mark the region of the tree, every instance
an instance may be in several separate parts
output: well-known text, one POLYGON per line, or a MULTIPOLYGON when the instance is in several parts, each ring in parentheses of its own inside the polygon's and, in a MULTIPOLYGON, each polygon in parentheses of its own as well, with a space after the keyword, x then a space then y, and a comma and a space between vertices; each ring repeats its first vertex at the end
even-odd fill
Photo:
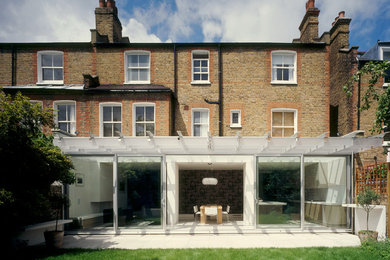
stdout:
POLYGON ((72 162, 69 157, 64 155, 59 148, 53 145, 53 136, 44 133, 43 129, 53 128, 53 109, 42 109, 39 104, 32 105, 28 98, 18 93, 13 97, 0 91, 0 163, 1 167, 0 182, 0 218, 3 228, 3 233, 1 237, 5 238, 6 243, 11 236, 15 235, 26 225, 51 220, 52 211, 49 196, 53 183, 70 184, 75 181, 72 162))
POLYGON ((357 196, 357 201, 359 205, 363 207, 363 208, 366 212, 366 231, 369 231, 368 227, 369 219, 369 215, 371 211, 375 208, 375 205, 372 205, 372 203, 377 203, 380 197, 376 192, 368 187, 365 187, 363 191, 360 192, 357 196))
POLYGON ((390 68, 390 61, 385 60, 383 61, 371 61, 367 63, 353 75, 351 79, 343 88, 347 95, 351 96, 355 85, 354 83, 359 81, 366 75, 369 77, 368 84, 366 91, 362 94, 362 106, 359 108, 361 111, 370 109, 373 102, 377 102, 377 106, 376 117, 371 132, 381 132, 384 126, 390 126, 390 87, 383 91, 376 86, 379 80, 380 79, 390 75, 388 75, 390 68))

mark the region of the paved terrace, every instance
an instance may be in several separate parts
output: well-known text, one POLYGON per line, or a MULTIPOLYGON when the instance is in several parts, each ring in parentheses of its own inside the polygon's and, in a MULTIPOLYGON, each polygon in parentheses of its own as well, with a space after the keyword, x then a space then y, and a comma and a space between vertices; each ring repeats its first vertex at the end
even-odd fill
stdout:
POLYGON ((232 234, 204 235, 200 234, 192 235, 122 235, 118 236, 112 235, 68 235, 64 237, 64 248, 81 248, 96 249, 100 248, 137 249, 162 249, 185 248, 286 248, 309 247, 343 247, 360 246, 359 238, 355 235, 344 233, 304 233, 300 234, 288 233, 283 234, 232 234))

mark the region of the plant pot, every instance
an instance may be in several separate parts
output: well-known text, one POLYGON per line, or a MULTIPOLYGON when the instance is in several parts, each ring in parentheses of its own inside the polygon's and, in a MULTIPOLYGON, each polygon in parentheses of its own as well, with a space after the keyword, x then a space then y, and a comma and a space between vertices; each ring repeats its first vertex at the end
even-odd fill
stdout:
POLYGON ((359 240, 360 238, 361 243, 366 242, 377 241, 378 236, 378 232, 369 230, 362 230, 358 232, 359 240))
POLYGON ((48 248, 55 249, 61 248, 62 246, 64 234, 64 231, 45 231, 44 234, 46 245, 48 248))

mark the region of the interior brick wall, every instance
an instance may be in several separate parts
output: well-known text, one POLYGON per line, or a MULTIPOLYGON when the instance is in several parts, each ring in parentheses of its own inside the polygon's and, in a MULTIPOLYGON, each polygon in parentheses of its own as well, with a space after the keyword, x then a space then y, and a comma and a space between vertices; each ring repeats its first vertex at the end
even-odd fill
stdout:
POLYGON ((179 173, 179 210, 180 214, 189 214, 193 213, 193 206, 196 205, 199 207, 206 204, 213 204, 222 205, 224 211, 226 210, 226 206, 230 205, 231 209, 230 213, 241 214, 243 213, 243 174, 242 170, 181 170, 179 173), (215 178, 219 181, 217 185, 202 185, 202 178, 210 178, 215 178))

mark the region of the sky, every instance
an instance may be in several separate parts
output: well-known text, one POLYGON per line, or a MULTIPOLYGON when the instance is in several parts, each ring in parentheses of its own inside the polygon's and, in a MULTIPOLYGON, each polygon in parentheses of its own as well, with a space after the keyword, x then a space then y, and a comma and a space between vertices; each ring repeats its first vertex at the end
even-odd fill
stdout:
MULTIPOLYGON (((128 36, 131 42, 291 42, 300 35, 298 28, 306 11, 305 6, 306 0, 153 0, 115 0, 123 29, 123 36, 128 36)), ((2 0, 0 11, 0 42, 90 42, 90 29, 95 28, 94 10, 98 5, 99 0, 14 0, 10 1, 2 0)), ((316 0, 316 7, 320 9, 319 24, 319 37, 325 31, 329 31, 332 23, 340 11, 345 11, 347 17, 352 18, 350 29, 350 46, 360 46, 359 50, 367 50, 378 41, 390 41, 390 0, 316 0)))

